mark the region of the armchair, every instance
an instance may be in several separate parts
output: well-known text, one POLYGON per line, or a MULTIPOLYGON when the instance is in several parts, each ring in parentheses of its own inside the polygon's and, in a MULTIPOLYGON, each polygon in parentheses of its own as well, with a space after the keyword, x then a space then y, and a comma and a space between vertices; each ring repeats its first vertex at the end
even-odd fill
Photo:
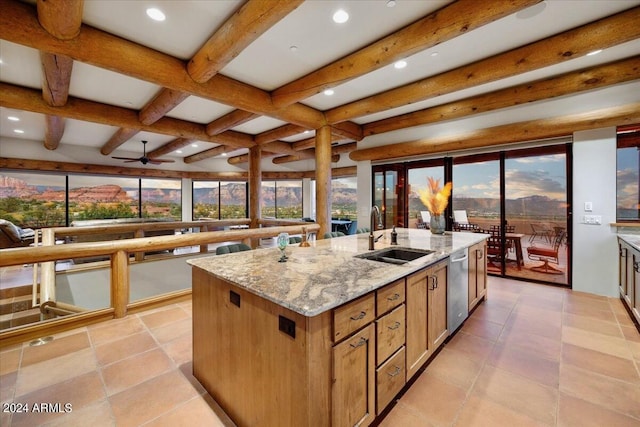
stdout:
POLYGON ((34 243, 35 231, 30 228, 21 228, 9 221, 0 218, 0 249, 29 246, 30 244, 34 243))
POLYGON ((527 248, 528 258, 534 260, 543 261, 543 264, 537 266, 531 267, 531 270, 551 274, 564 274, 564 271, 550 265, 549 263, 553 263, 559 266, 559 249, 566 235, 566 231, 561 230, 555 237, 552 247, 545 247, 531 246, 527 248))

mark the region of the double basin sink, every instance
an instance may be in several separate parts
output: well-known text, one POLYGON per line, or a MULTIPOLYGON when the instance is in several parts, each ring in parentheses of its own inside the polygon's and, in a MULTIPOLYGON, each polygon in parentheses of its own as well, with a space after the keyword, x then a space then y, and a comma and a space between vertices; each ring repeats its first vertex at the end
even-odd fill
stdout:
POLYGON ((381 249, 376 251, 355 255, 355 257, 365 259, 393 264, 404 264, 419 258, 426 256, 435 252, 436 251, 402 247, 391 247, 389 248, 381 249))

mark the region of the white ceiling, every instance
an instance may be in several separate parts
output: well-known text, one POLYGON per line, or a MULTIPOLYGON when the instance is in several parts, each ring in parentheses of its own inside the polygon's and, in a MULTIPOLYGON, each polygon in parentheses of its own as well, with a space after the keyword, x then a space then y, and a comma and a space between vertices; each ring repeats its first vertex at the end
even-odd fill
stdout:
MULTIPOLYGON (((387 0, 307 0, 264 34, 221 70, 221 74, 267 91, 273 90, 363 47, 450 3, 445 0, 397 0, 395 7, 387 7, 387 0), (344 24, 335 24, 330 17, 339 7, 349 12, 350 20, 344 24)), ((333 96, 318 94, 300 102, 323 111, 485 58, 553 35, 639 5, 640 0, 547 0, 542 3, 406 58, 408 66, 400 71, 390 65, 335 87, 333 96)), ((239 0, 188 1, 93 0, 84 2, 83 23, 186 61, 192 57, 208 39, 244 2, 239 0), (144 12, 150 6, 160 7, 168 17, 165 22, 154 22, 144 12)), ((60 147, 52 153, 42 146, 45 129, 44 115, 25 111, 17 111, 0 106, 0 156, 54 159, 120 166, 121 162, 100 154, 99 150, 119 128, 111 126, 68 119, 60 147), (9 122, 8 116, 19 116, 20 122, 9 122), (22 129, 25 133, 15 134, 14 129, 22 129)), ((599 90, 480 115, 470 118, 401 130, 366 138, 358 144, 362 147, 410 140, 519 120, 523 117, 548 117, 625 103, 640 101, 640 79, 636 81, 599 90)), ((70 86, 70 96, 126 108, 139 110, 151 100, 161 88, 155 84, 75 61, 70 86)), ((449 93, 423 101, 354 119, 355 123, 362 124, 491 91, 640 54, 640 39, 605 50, 598 55, 573 59, 559 64, 457 92, 449 93)), ((38 51, 0 39, 0 81, 30 88, 42 88, 41 64, 38 51)), ((203 125, 233 111, 234 107, 191 96, 166 115, 203 125)), ((177 163, 162 165, 157 168, 180 170, 239 170, 221 157, 186 165, 182 158, 216 146, 209 142, 199 142, 197 147, 186 146, 181 152, 162 157, 175 159, 177 163)), ((140 140, 149 140, 148 150, 153 150, 172 140, 173 136, 141 132, 111 154, 117 156, 141 155, 140 140)), ((232 129, 253 135, 282 126, 287 122, 268 117, 260 117, 232 129)), ((262 170, 313 170, 313 160, 277 165, 265 158, 262 170)), ((344 154, 337 166, 354 165, 344 154)), ((290 141, 308 138, 311 133, 285 138, 290 141)), ((247 150, 237 150, 229 155, 241 154, 247 150)))

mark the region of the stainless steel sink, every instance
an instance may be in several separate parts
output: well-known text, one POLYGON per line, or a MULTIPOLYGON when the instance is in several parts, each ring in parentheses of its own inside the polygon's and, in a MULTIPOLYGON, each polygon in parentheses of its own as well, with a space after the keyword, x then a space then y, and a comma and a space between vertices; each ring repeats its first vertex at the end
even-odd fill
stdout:
POLYGON ((356 257, 376 261, 394 264, 403 264, 433 253, 436 251, 402 247, 392 247, 361 254, 354 256, 356 257))

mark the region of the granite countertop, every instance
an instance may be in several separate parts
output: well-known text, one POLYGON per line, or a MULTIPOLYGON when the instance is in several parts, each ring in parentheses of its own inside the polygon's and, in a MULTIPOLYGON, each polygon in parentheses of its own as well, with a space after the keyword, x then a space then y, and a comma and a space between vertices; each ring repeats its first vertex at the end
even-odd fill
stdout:
POLYGON ((640 251, 640 234, 618 234, 618 238, 619 237, 632 246, 637 250, 640 251))
MULTIPOLYGON (((357 258, 353 256, 368 252, 368 233, 310 242, 310 247, 289 246, 286 250, 288 261, 279 264, 280 253, 276 247, 193 259, 186 261, 191 265, 202 269, 215 276, 226 280, 253 293, 305 316, 311 317, 355 299, 395 280, 406 276, 448 256, 455 251, 471 246, 487 238, 487 234, 460 232, 448 232, 443 235, 432 235, 428 230, 412 229, 398 229, 398 247, 405 247, 434 250, 435 252, 402 265, 397 265, 357 258)), ((390 246, 390 230, 381 230, 374 233, 376 237, 383 233, 383 237, 374 245, 376 250, 390 246)))

